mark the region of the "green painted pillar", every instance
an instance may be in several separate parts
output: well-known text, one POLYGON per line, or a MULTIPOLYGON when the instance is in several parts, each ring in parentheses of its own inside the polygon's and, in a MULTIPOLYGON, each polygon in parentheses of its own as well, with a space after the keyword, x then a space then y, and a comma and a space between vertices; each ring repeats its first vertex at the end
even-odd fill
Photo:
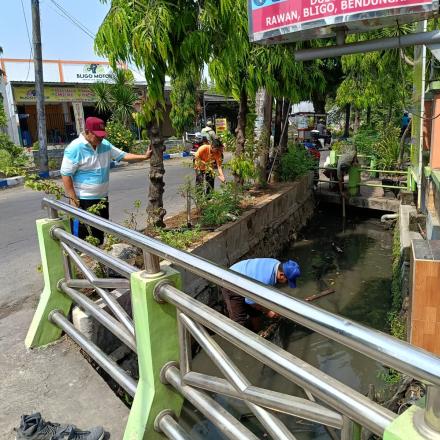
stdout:
POLYGON ((131 279, 131 290, 132 306, 135 328, 139 370, 139 382, 124 435, 124 440, 145 440, 164 439, 163 435, 154 430, 154 420, 161 411, 167 409, 173 411, 178 417, 184 398, 167 385, 162 384, 160 380, 160 371, 167 362, 179 360, 179 350, 177 316, 175 307, 169 304, 160 304, 153 297, 154 288, 161 280, 168 280, 179 289, 181 281, 179 272, 167 267, 162 267, 160 273, 154 277, 146 277, 144 272, 133 273, 131 279))
POLYGON ((428 438, 440 438, 440 433, 438 437, 430 437, 423 435, 416 429, 416 424, 424 425, 424 412, 423 408, 413 405, 394 420, 386 429, 384 433, 383 440, 425 440, 428 438))
POLYGON ((44 282, 44 288, 41 294, 38 306, 32 321, 25 340, 25 344, 27 348, 43 346, 55 341, 60 338, 62 332, 60 328, 53 324, 48 319, 48 315, 52 310, 57 309, 61 311, 66 315, 69 313, 72 302, 68 296, 59 291, 57 287, 58 281, 64 277, 64 271, 62 253, 60 242, 52 238, 49 231, 55 226, 64 227, 64 222, 59 219, 40 219, 36 221, 38 239, 41 257, 44 282))
POLYGON ((359 193, 359 185, 360 183, 361 171, 360 167, 355 166, 351 166, 348 173, 349 178, 348 185, 348 192, 350 196, 357 196, 359 193))
POLYGON ((337 156, 336 151, 332 150, 330 152, 330 165, 332 166, 336 166, 337 164, 337 156))

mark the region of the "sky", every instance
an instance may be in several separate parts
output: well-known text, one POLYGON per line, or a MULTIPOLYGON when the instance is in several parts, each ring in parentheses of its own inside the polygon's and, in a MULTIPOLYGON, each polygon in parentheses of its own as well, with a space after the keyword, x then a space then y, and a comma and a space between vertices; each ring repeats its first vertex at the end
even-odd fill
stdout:
MULTIPOLYGON (((92 34, 96 33, 106 14, 109 9, 109 3, 104 4, 97 0, 40 0, 40 7, 41 29, 43 59, 83 60, 90 61, 103 59, 95 55, 93 47, 94 41, 76 25, 64 17, 56 4, 60 6, 72 17, 89 30, 92 34)), ((30 41, 32 42, 31 0, 0 0, 2 2, 0 24, 0 45, 3 49, 3 58, 29 58, 31 49, 26 28, 25 17, 28 25, 30 41)))

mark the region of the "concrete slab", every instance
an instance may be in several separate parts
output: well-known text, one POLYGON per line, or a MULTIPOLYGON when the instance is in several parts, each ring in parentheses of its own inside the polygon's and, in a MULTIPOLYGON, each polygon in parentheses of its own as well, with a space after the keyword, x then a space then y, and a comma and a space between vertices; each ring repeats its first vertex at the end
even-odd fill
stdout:
POLYGON ((410 231, 409 227, 410 219, 410 214, 417 214, 417 211, 415 207, 408 205, 401 205, 399 209, 399 221, 400 243, 400 251, 403 261, 410 261, 410 256, 411 244, 412 240, 419 240, 423 239, 420 233, 416 232, 410 231))
POLYGON ((101 425, 110 433, 112 439, 118 440, 122 438, 129 412, 128 408, 120 401, 103 380, 81 355, 78 348, 72 341, 63 338, 60 342, 42 349, 26 350, 24 340, 26 332, 34 312, 33 308, 29 306, 17 311, 12 310, 6 311, 0 315, 0 371, 3 371, 0 389, 2 397, 0 401, 0 439, 8 440, 15 438, 12 429, 20 424, 20 415, 40 411, 45 419, 56 422, 71 423, 83 428, 101 425))
MULTIPOLYGON (((380 197, 364 196, 358 196, 356 197, 350 197, 347 201, 347 205, 361 208, 365 208, 377 210, 387 212, 399 212, 400 201, 395 198, 380 197)), ((339 193, 327 191, 324 189, 319 189, 316 192, 317 199, 323 202, 328 203, 341 204, 341 197, 339 193)))

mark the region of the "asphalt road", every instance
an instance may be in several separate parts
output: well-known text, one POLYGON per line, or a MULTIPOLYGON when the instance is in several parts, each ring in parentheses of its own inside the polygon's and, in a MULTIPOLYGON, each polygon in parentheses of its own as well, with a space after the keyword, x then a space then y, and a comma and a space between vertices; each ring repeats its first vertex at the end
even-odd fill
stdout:
MULTIPOLYGON (((0 306, 18 308, 23 301, 31 300, 42 291, 43 283, 43 276, 38 271, 40 259, 35 228, 35 219, 46 217, 46 212, 40 206, 43 194, 23 187, 18 187, 0 191, 0 306)), ((127 211, 132 212, 134 200, 142 200, 141 212, 144 213, 147 205, 149 163, 130 165, 112 170, 110 178, 110 218, 121 225, 128 216, 127 211)), ((193 176, 190 158, 184 159, 174 159, 166 162, 164 205, 168 215, 173 215, 183 210, 186 202, 178 193, 179 188, 184 182, 186 176, 193 176)), ((143 222, 139 216, 139 227, 143 222)))

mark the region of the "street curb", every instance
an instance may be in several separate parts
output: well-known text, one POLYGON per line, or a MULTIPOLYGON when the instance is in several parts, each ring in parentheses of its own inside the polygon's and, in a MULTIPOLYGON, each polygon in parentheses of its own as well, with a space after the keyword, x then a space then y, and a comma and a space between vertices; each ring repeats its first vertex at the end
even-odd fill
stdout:
POLYGON ((0 188, 3 189, 7 189, 7 188, 23 184, 24 182, 24 176, 17 176, 15 177, 8 178, 2 179, 0 179, 0 188))
MULTIPOLYGON (((24 184, 25 176, 16 176, 14 177, 0 179, 0 189, 6 189, 24 184)), ((190 154, 187 152, 179 152, 181 153, 163 154, 163 160, 167 160, 175 158, 188 157, 190 154)), ((49 177, 53 178, 62 176, 60 170, 56 170, 52 171, 49 171, 49 177)), ((119 163, 115 163, 115 164, 111 166, 111 169, 125 166, 126 164, 119 163)))
POLYGON ((185 152, 166 154, 168 153, 164 153, 163 155, 163 159, 166 160, 176 158, 187 157, 190 155, 189 152, 183 151, 185 152))

